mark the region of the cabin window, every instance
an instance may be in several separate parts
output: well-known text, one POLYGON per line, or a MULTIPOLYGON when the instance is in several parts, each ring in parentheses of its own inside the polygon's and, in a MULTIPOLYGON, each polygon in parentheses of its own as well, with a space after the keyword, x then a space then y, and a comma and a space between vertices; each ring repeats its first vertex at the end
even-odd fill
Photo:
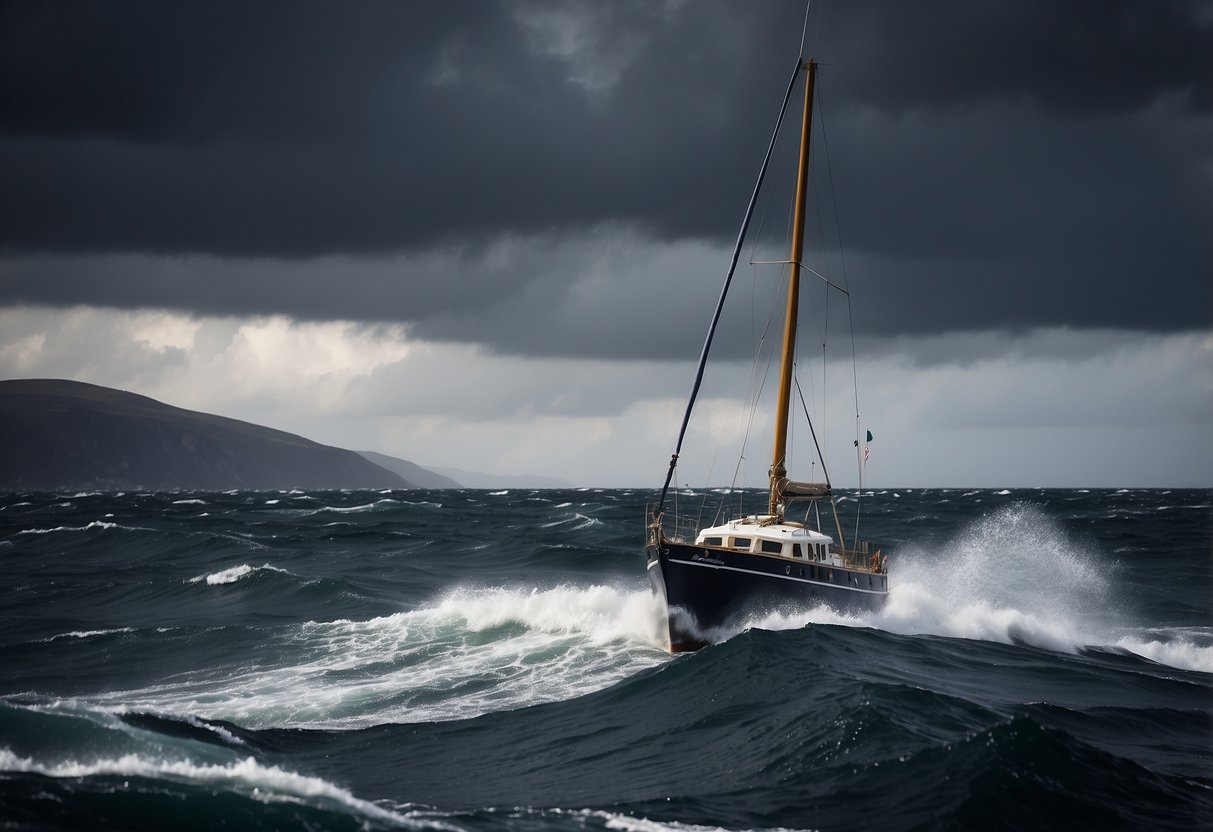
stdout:
POLYGON ((705 545, 710 545, 719 546, 723 544, 723 540, 722 537, 707 537, 703 540, 705 545))
POLYGON ((763 553, 774 554, 781 554, 783 550, 783 547, 781 543, 776 541, 765 541, 761 541, 761 550, 763 553))
MULTIPOLYGON (((795 543, 793 546, 793 556, 796 558, 803 558, 803 554, 801 544, 795 543)), ((803 576, 803 569, 801 573, 803 576)))
POLYGON ((732 538, 732 546, 735 548, 749 550, 752 544, 752 540, 749 538, 739 538, 732 538))

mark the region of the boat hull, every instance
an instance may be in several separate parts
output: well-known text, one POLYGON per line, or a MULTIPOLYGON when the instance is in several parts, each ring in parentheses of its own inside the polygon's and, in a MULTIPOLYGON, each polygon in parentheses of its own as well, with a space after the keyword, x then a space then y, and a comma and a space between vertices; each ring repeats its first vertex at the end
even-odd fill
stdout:
POLYGON ((698 649, 711 642, 712 631, 733 629, 755 616, 778 610, 789 611, 804 610, 823 603, 841 612, 880 609, 888 598, 888 578, 886 574, 793 558, 735 551, 663 540, 646 548, 648 574, 655 594, 665 602, 671 651, 680 652, 698 649))

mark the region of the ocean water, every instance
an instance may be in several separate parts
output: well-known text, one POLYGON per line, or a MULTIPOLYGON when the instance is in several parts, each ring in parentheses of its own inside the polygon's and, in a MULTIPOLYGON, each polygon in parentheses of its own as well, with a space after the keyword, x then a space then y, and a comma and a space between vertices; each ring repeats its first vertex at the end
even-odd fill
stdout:
MULTIPOLYGON (((0 494, 0 827, 7 829, 439 829, 443 830, 1090 829, 1196 829, 1213 827, 1213 493, 1193 490, 881 490, 865 494, 865 535, 889 552, 892 596, 883 611, 846 617, 824 607, 763 613, 700 652, 673 657, 663 650, 661 613, 649 592, 641 549, 647 490, 0 494)), ((683 493, 683 507, 705 497, 683 493)))

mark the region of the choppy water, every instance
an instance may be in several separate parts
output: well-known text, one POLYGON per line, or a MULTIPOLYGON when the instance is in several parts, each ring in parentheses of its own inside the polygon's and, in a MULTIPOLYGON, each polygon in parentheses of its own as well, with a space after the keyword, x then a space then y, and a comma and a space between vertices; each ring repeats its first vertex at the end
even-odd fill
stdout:
POLYGON ((867 495, 865 534, 891 551, 891 601, 882 612, 846 618, 822 607, 766 616, 699 653, 672 657, 662 650, 661 615, 649 593, 641 550, 646 492, 582 490, 0 495, 0 824, 8 828, 157 829, 697 829, 1208 828, 1213 824, 1213 494, 1207 491, 901 491, 867 495))

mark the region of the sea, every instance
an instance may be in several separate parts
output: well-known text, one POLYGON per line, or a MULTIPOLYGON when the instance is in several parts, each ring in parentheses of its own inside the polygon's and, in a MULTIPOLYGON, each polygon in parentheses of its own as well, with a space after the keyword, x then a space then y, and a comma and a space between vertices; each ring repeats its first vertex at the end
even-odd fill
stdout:
MULTIPOLYGON (((841 492, 845 532, 860 510, 861 534, 888 555, 892 592, 881 611, 850 615, 822 606, 763 611, 698 652, 671 656, 665 649, 662 612, 648 587, 642 550, 648 490, 576 489, 0 494, 0 830, 654 830, 1213 829, 1213 492, 1206 490, 899 489, 841 492)), ((742 509, 761 494, 680 492, 679 509, 722 502, 742 509)))

